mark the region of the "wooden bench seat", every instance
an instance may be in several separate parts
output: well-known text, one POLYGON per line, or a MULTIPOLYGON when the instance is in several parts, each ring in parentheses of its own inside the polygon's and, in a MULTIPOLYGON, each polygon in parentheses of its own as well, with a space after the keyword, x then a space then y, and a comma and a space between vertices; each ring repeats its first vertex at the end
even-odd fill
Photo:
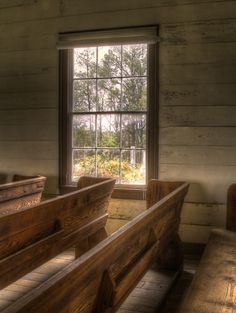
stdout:
POLYGON ((226 230, 218 229, 212 231, 210 238, 199 266, 182 305, 179 312, 182 313, 231 313, 236 312, 236 233, 226 230))
POLYGON ((81 255, 81 244, 84 251, 88 249, 106 236, 105 227, 108 215, 107 213, 108 203, 115 183, 115 179, 103 179, 103 181, 93 178, 82 177, 78 187, 84 187, 73 192, 38 204, 27 208, 23 208, 16 212, 2 210, 0 213, 0 288, 3 288, 17 279, 74 245, 76 246, 77 255, 81 255), (86 247, 84 242, 87 243, 86 247))
POLYGON ((46 179, 46 177, 42 176, 30 176, 14 175, 12 181, 13 182, 8 183, 0 184, 0 212, 15 212, 20 210, 23 208, 31 206, 36 204, 40 202, 46 179))
MULTIPOLYGON (((37 280, 42 279, 42 283, 17 299, 0 297, 4 308, 1 312, 8 313, 19 312, 49 313, 59 312, 63 313, 74 312, 95 312, 99 313, 116 311, 144 274, 152 262, 157 262, 160 267, 174 268, 177 270, 181 268, 182 262, 177 232, 179 227, 181 207, 189 185, 182 183, 163 183, 153 180, 149 185, 147 192, 147 202, 150 207, 130 222, 88 251, 68 264, 53 276, 44 281, 42 276, 36 277, 37 280), (4 300, 9 302, 4 304, 4 300)), ((2 290, 9 292, 9 288, 15 293, 19 287, 13 284, 2 290)), ((32 274, 38 274, 34 271, 28 274, 32 281, 32 274)), ((19 285, 19 281, 15 283, 19 285)))

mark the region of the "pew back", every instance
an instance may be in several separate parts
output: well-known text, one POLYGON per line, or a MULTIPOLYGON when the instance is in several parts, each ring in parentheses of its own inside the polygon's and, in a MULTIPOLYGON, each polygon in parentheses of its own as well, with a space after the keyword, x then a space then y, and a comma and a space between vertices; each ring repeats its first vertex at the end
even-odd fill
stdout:
MULTIPOLYGON (((95 177, 91 185, 48 201, 44 201, 34 206, 27 208, 23 208, 19 211, 15 212, 0 212, 0 288, 4 287, 8 284, 50 259, 64 250, 87 237, 96 233, 99 229, 104 228, 108 216, 107 212, 108 202, 112 192, 115 181, 114 179, 107 179, 97 183, 95 177)), ((82 181, 87 180, 82 177, 82 181)))
POLYGON ((9 183, 0 184, 0 212, 15 212, 20 210, 23 208, 31 206, 40 202, 46 179, 46 177, 40 176, 31 176, 13 175, 13 181, 9 183))

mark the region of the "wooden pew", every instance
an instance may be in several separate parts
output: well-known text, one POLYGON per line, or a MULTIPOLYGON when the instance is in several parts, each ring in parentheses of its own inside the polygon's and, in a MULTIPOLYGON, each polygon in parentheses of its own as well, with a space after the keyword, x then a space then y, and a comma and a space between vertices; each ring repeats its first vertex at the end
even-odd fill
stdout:
POLYGON ((221 229, 212 231, 209 241, 196 273, 185 298, 184 302, 179 312, 182 313, 221 313, 236 312, 236 237, 236 233, 221 229))
MULTIPOLYGON (((151 205, 148 209, 90 250, 84 254, 36 288, 23 295, 2 311, 2 313, 21 313, 25 312, 32 313, 56 313, 81 312, 85 313, 92 312, 102 313, 115 312, 153 262, 158 262, 161 267, 173 268, 177 269, 181 268, 180 260, 179 241, 177 234, 180 218, 181 207, 189 186, 184 183, 162 183, 152 180, 147 191, 147 204, 151 205)), ((61 246, 61 237, 53 247, 61 246)), ((36 258, 31 253, 31 262, 36 258)))
POLYGON ((3 288, 9 284, 71 246, 78 244, 78 249, 80 249, 80 243, 86 238, 90 237, 95 241, 101 238, 100 231, 104 237, 104 229, 108 215, 107 212, 108 202, 112 192, 115 181, 114 179, 97 180, 96 178, 90 179, 83 177, 79 183, 79 188, 83 185, 85 187, 73 192, 38 204, 28 208, 24 208, 16 212, 0 211, 0 288, 3 288))
POLYGON ((15 212, 23 208, 31 206, 40 202, 46 179, 46 177, 40 176, 31 176, 13 175, 13 181, 9 183, 0 184, 0 212, 15 212))
POLYGON ((236 286, 236 184, 231 184, 228 189, 227 194, 226 229, 227 230, 221 229, 212 230, 210 237, 196 273, 179 311, 181 313, 209 313, 236 312, 236 292, 235 294, 236 286))
POLYGON ((227 193, 227 206, 226 223, 226 229, 232 231, 236 231, 236 184, 233 184, 229 186, 227 193))

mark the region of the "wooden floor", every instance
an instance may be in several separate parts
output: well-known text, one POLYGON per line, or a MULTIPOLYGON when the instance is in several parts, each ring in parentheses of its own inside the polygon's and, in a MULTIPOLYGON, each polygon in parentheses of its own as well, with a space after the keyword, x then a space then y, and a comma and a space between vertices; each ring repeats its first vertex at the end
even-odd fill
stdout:
POLYGON ((188 257, 185 261, 184 270, 182 274, 178 277, 174 285, 170 288, 171 283, 174 278, 174 273, 168 272, 163 272, 161 273, 154 268, 150 269, 126 300, 118 311, 118 313, 157 313, 155 312, 164 313, 177 313, 180 304, 192 279, 199 262, 199 259, 197 258, 188 257), (168 292, 168 297, 165 296, 168 292))
MULTIPOLYGON (((163 303, 166 294, 169 290, 170 283, 173 279, 174 273, 168 272, 159 272, 154 268, 150 269, 126 300, 118 311, 120 313, 152 313, 156 312, 167 313, 173 313, 177 312, 177 309, 182 297, 191 281, 195 270, 197 266, 198 260, 187 259, 184 271, 178 279, 168 296, 168 300, 163 303)), ((66 251, 15 282, 0 291, 0 311, 7 307, 18 299, 22 297, 34 288, 40 285, 44 281, 69 264, 74 260, 74 249, 66 251)))

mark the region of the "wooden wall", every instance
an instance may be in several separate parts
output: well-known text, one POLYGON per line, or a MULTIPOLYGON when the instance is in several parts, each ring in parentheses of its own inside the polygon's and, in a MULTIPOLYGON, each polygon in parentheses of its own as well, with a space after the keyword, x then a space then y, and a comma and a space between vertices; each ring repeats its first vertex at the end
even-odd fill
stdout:
MULTIPOLYGON (((40 174, 48 176, 47 192, 52 193, 57 192, 58 171, 58 52, 56 48, 57 36, 59 32, 138 25, 160 24, 160 71, 159 75, 160 87, 160 135, 158 143, 160 146, 159 171, 161 179, 186 180, 192 183, 184 208, 181 231, 184 241, 205 242, 211 227, 224 225, 225 205, 225 196, 228 185, 236 180, 236 37, 236 2, 219 0, 98 0, 0 0, 0 173, 9 173, 40 174)), ((127 206, 124 202, 121 206, 126 210, 127 206)))

